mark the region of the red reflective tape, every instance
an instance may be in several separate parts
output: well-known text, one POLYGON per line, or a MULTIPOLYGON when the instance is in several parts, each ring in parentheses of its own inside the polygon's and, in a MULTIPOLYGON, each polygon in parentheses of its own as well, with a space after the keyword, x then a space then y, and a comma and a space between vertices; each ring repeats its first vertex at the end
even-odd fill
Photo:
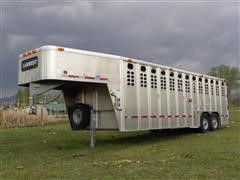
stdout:
MULTIPOLYGON (((125 118, 140 118, 138 117, 143 118, 191 118, 194 116, 190 115, 158 115, 160 116, 156 115, 152 115, 148 116, 146 115, 142 115, 144 116, 125 116, 125 118)), ((223 116, 227 117, 229 115, 221 115, 223 118, 223 116)))
POLYGON ((85 76, 85 79, 95 79, 95 77, 87 76, 85 76))
POLYGON ((108 80, 108 78, 102 77, 100 77, 100 80, 108 80))
POLYGON ((79 76, 77 75, 68 75, 68 77, 73 78, 79 78, 79 76))
POLYGON ((131 116, 131 118, 138 118, 138 116, 131 116))

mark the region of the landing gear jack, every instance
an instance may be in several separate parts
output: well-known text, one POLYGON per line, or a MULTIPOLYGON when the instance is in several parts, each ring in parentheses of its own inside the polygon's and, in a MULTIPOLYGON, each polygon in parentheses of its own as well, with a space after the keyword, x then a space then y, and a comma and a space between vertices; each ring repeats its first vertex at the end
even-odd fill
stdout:
POLYGON ((31 95, 29 98, 29 106, 30 110, 29 114, 34 115, 38 114, 37 113, 37 108, 35 104, 35 100, 36 96, 35 95, 31 95))
POLYGON ((93 109, 91 109, 90 125, 90 137, 91 135, 90 140, 90 148, 94 148, 96 145, 96 111, 93 109))

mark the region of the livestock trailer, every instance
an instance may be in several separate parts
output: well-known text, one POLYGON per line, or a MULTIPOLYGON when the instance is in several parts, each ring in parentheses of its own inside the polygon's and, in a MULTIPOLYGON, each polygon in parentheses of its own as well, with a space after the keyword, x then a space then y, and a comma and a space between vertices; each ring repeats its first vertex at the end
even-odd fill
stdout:
POLYGON ((199 128, 204 132, 217 129, 221 125, 229 123, 227 92, 226 80, 210 76, 161 65, 151 63, 130 58, 100 53, 86 51, 56 46, 42 46, 42 47, 30 50, 20 54, 18 64, 18 82, 19 86, 30 86, 31 106, 34 111, 34 97, 51 89, 55 89, 62 90, 72 130, 87 129, 93 116, 93 128, 100 129, 116 129, 120 131, 155 130, 175 128, 199 128), (92 111, 94 115, 90 115, 92 111))

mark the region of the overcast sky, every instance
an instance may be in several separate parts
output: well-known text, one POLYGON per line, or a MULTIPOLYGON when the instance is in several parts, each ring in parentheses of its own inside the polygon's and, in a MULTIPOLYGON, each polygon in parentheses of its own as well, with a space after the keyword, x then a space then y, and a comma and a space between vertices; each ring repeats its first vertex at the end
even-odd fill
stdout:
POLYGON ((207 73, 211 67, 221 64, 226 64, 232 66, 239 66, 239 3, 236 1, 202 1, 197 1, 193 2, 185 1, 165 1, 160 2, 154 1, 133 1, 129 2, 125 1, 110 2, 106 1, 97 2, 61 1, 52 1, 50 2, 38 0, 37 3, 32 1, 18 1, 8 0, 6 1, 1 1, 1 35, 0 84, 1 96, 10 96, 16 93, 17 89, 17 57, 23 51, 44 45, 56 45, 85 50, 114 54, 166 65, 172 66, 202 73, 207 73))

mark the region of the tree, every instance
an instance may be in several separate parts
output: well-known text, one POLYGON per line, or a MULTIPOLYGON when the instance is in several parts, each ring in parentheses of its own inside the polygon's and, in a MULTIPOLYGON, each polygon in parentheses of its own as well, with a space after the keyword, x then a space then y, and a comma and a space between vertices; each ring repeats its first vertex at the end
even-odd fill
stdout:
POLYGON ((19 106, 23 106, 23 100, 24 102, 23 93, 21 89, 18 89, 16 96, 16 105, 19 106))
POLYGON ((23 92, 25 93, 23 93, 24 99, 24 106, 27 106, 29 103, 29 87, 25 88, 23 92))
POLYGON ((240 73, 239 68, 235 67, 231 67, 226 65, 218 65, 218 66, 211 68, 210 72, 207 74, 209 75, 217 77, 226 79, 228 83, 228 91, 230 106, 232 103, 232 99, 231 95, 234 89, 239 88, 240 86, 239 82, 238 82, 240 75, 240 73))
POLYGON ((29 101, 29 89, 28 87, 26 88, 19 88, 16 95, 16 105, 22 107, 26 107, 28 105, 29 101))

